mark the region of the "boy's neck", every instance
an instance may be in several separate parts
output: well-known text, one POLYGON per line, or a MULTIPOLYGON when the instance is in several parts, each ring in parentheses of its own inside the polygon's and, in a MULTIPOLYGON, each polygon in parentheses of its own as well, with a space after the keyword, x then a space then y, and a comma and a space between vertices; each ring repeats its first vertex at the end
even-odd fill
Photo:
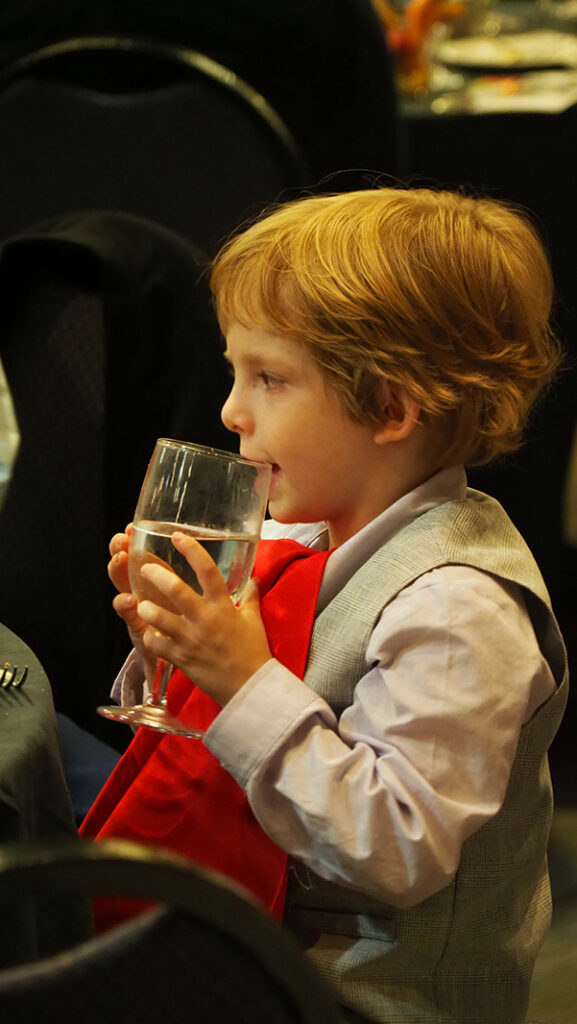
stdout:
POLYGON ((358 505, 349 519, 340 523, 328 522, 330 547, 338 547, 405 495, 424 483, 447 465, 437 439, 424 426, 403 440, 383 446, 375 465, 375 471, 365 492, 361 497, 358 505))

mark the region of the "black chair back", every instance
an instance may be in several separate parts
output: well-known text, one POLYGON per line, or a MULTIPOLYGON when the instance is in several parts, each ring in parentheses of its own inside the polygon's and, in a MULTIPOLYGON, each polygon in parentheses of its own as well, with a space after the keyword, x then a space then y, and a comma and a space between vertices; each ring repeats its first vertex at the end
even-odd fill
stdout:
POLYGON ((37 51, 7 67, 0 76, 0 239, 13 235, 36 221, 74 209, 112 209, 155 220, 184 235, 212 255, 220 242, 242 222, 280 198, 290 197, 309 181, 307 168, 289 131, 262 96, 227 69, 201 54, 166 44, 101 37, 65 41, 37 51))
POLYGON ((162 1020, 163 1024, 181 1024, 189 1019, 197 1024, 258 1024, 340 1024, 336 1002, 293 938, 241 891, 220 878, 168 853, 121 841, 79 842, 57 847, 18 846, 0 851, 0 907, 52 888, 82 895, 117 892, 162 903, 166 909, 153 909, 99 937, 49 959, 0 972, 0 1011, 4 1019, 16 1022, 38 1019, 47 1024, 60 1024, 63 1015, 76 1015, 87 1024, 145 1024, 162 1020))
POLYGON ((95 705, 108 702, 110 686, 129 648, 125 631, 110 604, 114 592, 106 574, 109 538, 131 520, 144 474, 157 436, 170 436, 227 449, 236 445, 220 421, 220 409, 230 384, 222 355, 218 326, 210 301, 203 254, 185 240, 155 223, 119 213, 92 211, 55 218, 6 243, 0 254, 0 351, 20 427, 21 443, 8 494, 0 515, 0 619, 32 645, 51 679, 57 709, 117 744, 125 731, 97 716, 95 705))

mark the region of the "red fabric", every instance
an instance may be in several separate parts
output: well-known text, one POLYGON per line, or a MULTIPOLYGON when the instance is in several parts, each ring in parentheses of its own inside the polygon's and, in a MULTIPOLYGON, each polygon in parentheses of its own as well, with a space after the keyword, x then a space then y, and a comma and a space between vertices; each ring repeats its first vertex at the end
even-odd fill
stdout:
MULTIPOLYGON (((199 740, 163 734, 140 728, 80 827, 81 836, 99 839, 118 837, 167 848, 221 873, 238 882, 254 894, 278 918, 282 917, 286 884, 287 856, 265 833, 252 814, 245 793, 199 740)), ((260 582, 262 612, 273 656, 301 678, 304 674, 321 578, 328 552, 315 552, 292 541, 261 541, 253 572, 260 582)), ((193 726, 205 731, 221 708, 178 670, 172 676, 167 694, 169 710, 193 726)), ((143 903, 108 896, 95 901, 96 928, 101 931, 145 908, 143 903)))

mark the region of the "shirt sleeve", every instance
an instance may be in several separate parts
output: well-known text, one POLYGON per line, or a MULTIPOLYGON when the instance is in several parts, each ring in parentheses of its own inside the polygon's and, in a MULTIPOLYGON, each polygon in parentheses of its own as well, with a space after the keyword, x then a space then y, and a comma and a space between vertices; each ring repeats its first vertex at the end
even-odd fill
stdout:
POLYGON ((143 662, 137 651, 133 649, 125 661, 112 686, 111 695, 112 699, 121 706, 130 706, 142 703, 149 695, 150 691, 145 676, 143 662))
POLYGON ((498 812, 504 797, 521 726, 554 690, 553 677, 541 654, 519 590, 471 567, 452 566, 433 570, 400 594, 384 611, 367 648, 365 673, 356 687, 353 702, 338 720, 329 706, 304 683, 273 659, 263 666, 222 710, 204 737, 207 746, 246 791, 253 810, 261 825, 280 846, 325 878, 369 892, 397 906, 416 904, 448 883, 457 869, 463 840, 498 812))

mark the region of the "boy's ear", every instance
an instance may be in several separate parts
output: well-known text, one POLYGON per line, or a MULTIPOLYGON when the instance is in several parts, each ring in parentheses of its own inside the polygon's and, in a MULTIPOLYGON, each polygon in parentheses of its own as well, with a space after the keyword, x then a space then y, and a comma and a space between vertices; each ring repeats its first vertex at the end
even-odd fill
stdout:
POLYGON ((383 384, 382 424, 375 429, 374 439, 378 445, 402 440, 410 435, 415 428, 420 422, 421 409, 415 400, 410 397, 404 389, 399 389, 393 392, 387 385, 383 384))

